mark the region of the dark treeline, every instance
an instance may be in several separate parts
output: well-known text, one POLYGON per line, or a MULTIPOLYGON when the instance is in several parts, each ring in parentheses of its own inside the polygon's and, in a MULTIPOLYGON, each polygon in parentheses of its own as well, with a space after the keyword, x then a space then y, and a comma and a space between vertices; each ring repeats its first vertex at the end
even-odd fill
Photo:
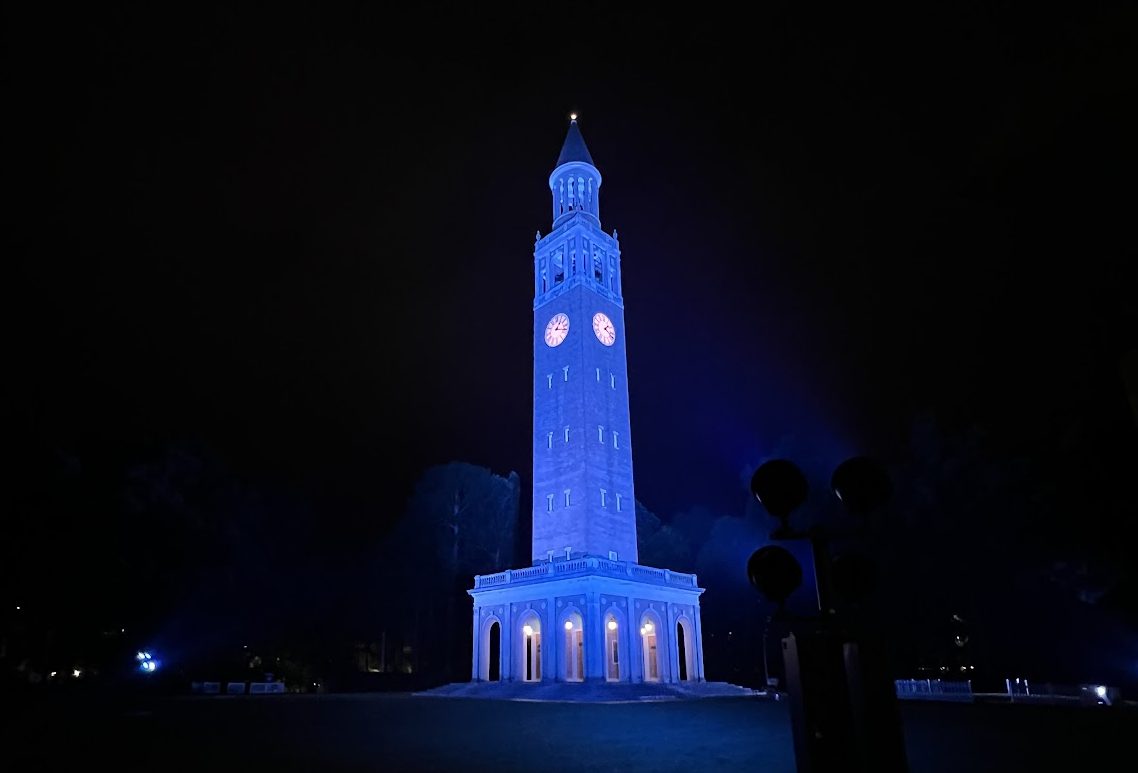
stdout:
MULTIPOLYGON (((46 682, 49 674, 81 669, 94 680, 129 672, 136 647, 160 652, 171 683, 200 679, 259 678, 268 672, 299 689, 356 689, 419 686, 469 678, 470 588, 473 575, 529 564, 527 483, 516 473, 501 476, 484 467, 458 462, 426 468, 407 497, 371 518, 350 519, 372 526, 343 535, 328 526, 342 516, 303 484, 246 480, 205 447, 170 443, 150 452, 116 461, 55 447, 27 455, 5 552, 4 676, 15 683, 46 682)), ((960 675, 999 682, 1007 675, 1059 682, 1134 683, 1132 656, 1138 644, 1138 607, 1129 546, 1133 545, 1133 505, 1118 493, 1134 454, 1098 454, 1093 465, 1072 464, 1061 455, 1042 463, 998 446, 976 426, 952 431, 927 420, 914 424, 906 453, 888 463, 895 493, 874 534, 877 591, 868 603, 893 642, 898 676, 960 675)), ((750 467, 741 472, 737 511, 715 512, 701 506, 662 515, 637 502, 640 563, 698 574, 703 596, 706 667, 709 678, 754 685, 763 683, 762 631, 772 611, 748 586, 745 560, 768 539, 773 522, 747 492, 750 467)), ((828 487, 826 464, 802 459, 812 490, 796 521, 803 525, 844 518, 828 487)), ((814 600, 807 550, 795 545, 808 580, 790 601, 793 612, 810 612, 814 600)), ((1084 452, 1073 440, 1067 454, 1084 452)))

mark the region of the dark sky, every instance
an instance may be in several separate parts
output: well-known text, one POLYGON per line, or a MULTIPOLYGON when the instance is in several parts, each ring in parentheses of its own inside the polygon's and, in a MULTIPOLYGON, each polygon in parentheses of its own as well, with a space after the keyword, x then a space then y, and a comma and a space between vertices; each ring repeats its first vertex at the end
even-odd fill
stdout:
POLYGON ((916 418, 930 415, 949 428, 980 424, 1009 453, 1048 455, 1050 438, 1072 425, 1086 447, 1135 446, 1119 361, 1136 337, 1134 237, 1135 13, 1017 10, 996 4, 882 11, 856 6, 835 15, 788 2, 715 18, 558 5, 548 16, 494 10, 394 12, 384 3, 349 12, 284 10, 273 3, 243 10, 14 11, 7 21, 9 244, 11 443, 26 456, 57 448, 88 460, 130 458, 162 443, 192 441, 210 448, 239 474, 303 485, 328 507, 321 528, 354 533, 361 519, 388 519, 424 465, 461 459, 530 477, 532 239, 551 225, 547 181, 573 109, 603 177, 602 224, 621 235, 638 497, 664 515, 696 505, 738 510, 741 476, 771 452, 792 453, 824 467, 855 453, 900 455, 916 418))

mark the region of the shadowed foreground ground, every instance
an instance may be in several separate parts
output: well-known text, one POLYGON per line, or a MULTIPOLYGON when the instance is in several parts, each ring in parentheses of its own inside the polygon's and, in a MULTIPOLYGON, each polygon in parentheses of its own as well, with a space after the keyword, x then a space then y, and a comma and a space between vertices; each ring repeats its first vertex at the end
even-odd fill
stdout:
MULTIPOLYGON (((3 729, 4 767, 9 770, 62 769, 73 763, 123 770, 274 770, 637 771, 793 771, 794 763, 786 704, 751 697, 629 704, 583 704, 488 701, 389 694, 362 695, 213 697, 116 702, 77 699, 30 703, 3 729)), ((903 709, 912 771, 1080 770, 1100 767, 1109 759, 1125 759, 1138 724, 1134 710, 1043 706, 904 704, 903 709)))

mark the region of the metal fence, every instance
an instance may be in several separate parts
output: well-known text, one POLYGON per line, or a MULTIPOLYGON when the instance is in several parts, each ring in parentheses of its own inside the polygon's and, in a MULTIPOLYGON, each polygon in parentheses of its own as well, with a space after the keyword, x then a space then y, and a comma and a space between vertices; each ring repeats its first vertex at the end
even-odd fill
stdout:
POLYGON ((906 679, 895 681, 898 699, 913 699, 963 701, 973 701, 973 695, 971 681, 948 681, 937 679, 906 679))

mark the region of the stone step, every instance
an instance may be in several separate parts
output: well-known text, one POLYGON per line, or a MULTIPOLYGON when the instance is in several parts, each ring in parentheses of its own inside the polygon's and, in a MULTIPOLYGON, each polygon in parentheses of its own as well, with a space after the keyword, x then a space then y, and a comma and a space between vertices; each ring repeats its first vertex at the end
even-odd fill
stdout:
POLYGON ((449 684, 414 694, 423 696, 510 700, 585 702, 621 702, 667 700, 685 700, 705 698, 755 695, 757 691, 723 682, 669 684, 663 683, 625 683, 613 684, 601 682, 568 683, 560 682, 525 683, 521 682, 467 682, 449 684))

